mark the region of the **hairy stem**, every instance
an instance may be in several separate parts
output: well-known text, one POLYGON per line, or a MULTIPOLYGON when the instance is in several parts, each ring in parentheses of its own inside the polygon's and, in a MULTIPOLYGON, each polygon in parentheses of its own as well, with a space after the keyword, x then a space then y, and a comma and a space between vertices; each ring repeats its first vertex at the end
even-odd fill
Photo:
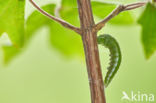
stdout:
POLYGON ((91 5, 90 0, 77 0, 78 4, 78 6, 80 21, 82 34, 82 37, 84 48, 86 59, 87 68, 89 81, 90 84, 91 98, 92 103, 106 103, 104 91, 104 85, 102 76, 101 65, 100 67, 99 53, 97 43, 97 39, 96 34, 97 34, 93 29, 94 25, 95 25, 92 13, 91 5))

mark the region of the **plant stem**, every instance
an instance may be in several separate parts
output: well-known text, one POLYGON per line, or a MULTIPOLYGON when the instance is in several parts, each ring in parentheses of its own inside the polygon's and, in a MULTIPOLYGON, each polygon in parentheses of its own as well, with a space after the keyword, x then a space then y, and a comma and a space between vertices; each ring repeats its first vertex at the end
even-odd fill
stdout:
POLYGON ((78 28, 65 21, 60 18, 58 18, 54 16, 51 15, 39 7, 33 0, 29 0, 36 9, 42 14, 53 20, 57 22, 66 28, 67 28, 76 32, 79 34, 81 34, 81 30, 78 28))
POLYGON ((92 103, 106 103, 106 101, 104 91, 104 85, 103 81, 101 68, 100 64, 98 48, 97 43, 97 39, 96 41, 97 36, 96 33, 93 28, 95 26, 94 19, 92 13, 91 5, 90 0, 77 0, 78 4, 78 6, 80 21, 82 34, 82 37, 84 48, 86 59, 87 68, 89 81, 90 84, 91 98, 92 103))
POLYGON ((139 2, 125 5, 120 5, 115 9, 105 18, 101 21, 95 25, 94 30, 98 32, 100 30, 104 27, 106 23, 116 16, 120 13, 124 11, 132 10, 143 6, 147 4, 149 2, 145 1, 147 2, 139 2))

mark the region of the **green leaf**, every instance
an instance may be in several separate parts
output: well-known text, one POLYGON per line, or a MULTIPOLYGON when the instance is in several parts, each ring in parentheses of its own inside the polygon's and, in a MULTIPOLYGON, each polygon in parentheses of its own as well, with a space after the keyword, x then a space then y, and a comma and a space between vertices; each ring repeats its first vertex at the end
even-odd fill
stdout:
POLYGON ((0 29, 1 29, 8 33, 9 36, 14 46, 15 45, 19 47, 22 47, 24 39, 24 9, 25 1, 23 0, 0 0, 0 11, 1 9, 0 14, 0 29))
POLYGON ((55 26, 49 26, 51 27, 50 31, 51 30, 50 40, 52 45, 62 53, 66 55, 67 56, 71 56, 76 55, 81 56, 83 52, 83 50, 80 36, 74 32, 67 29, 63 27, 56 23, 55 26))
MULTIPOLYGON (((10 8, 8 5, 7 7, 7 3, 3 2, 5 4, 1 5, 7 9, 4 9, 0 16, 3 19, 0 19, 0 35, 4 32, 6 32, 11 40, 11 41, 13 45, 11 45, 3 46, 4 58, 4 63, 8 63, 14 57, 19 53, 20 53, 25 44, 26 44, 33 35, 35 31, 39 29, 41 27, 45 25, 48 25, 53 21, 39 13, 38 11, 33 12, 28 18, 26 22, 26 25, 24 23, 24 1, 20 0, 20 2, 16 2, 13 7, 12 5, 10 8), (23 26, 25 25, 25 27, 23 26), (4 12, 6 13, 3 13, 4 12), (14 13, 11 13, 12 12, 14 13)), ((54 14, 54 10, 55 6, 54 4, 51 4, 44 6, 43 9, 53 15, 54 14)), ((14 2, 12 1, 8 1, 8 3, 12 3, 14 2)), ((1 4, 2 2, 2 1, 0 2, 1 4)), ((13 4, 9 4, 11 5, 13 4)))
MULTIPOLYGON (((61 52, 67 56, 73 56, 75 55, 82 56, 83 51, 81 39, 79 35, 72 31, 63 27, 60 25, 56 23, 55 23, 53 24, 51 25, 53 26, 50 26, 51 33, 50 38, 51 44, 61 52)), ((76 26, 77 26, 81 25, 79 23, 78 10, 75 8, 73 7, 77 7, 74 5, 76 4, 76 0, 74 0, 70 2, 68 1, 70 0, 63 0, 62 2, 62 6, 60 10, 60 14, 61 18, 76 26)))
MULTIPOLYGON (((98 17, 102 19, 103 19, 108 15, 116 8, 117 4, 105 2, 92 1, 93 14, 98 17)), ((116 16, 116 17, 109 21, 109 23, 116 24, 130 24, 134 23, 134 19, 131 13, 132 12, 126 11, 124 12, 123 12, 116 16)))
MULTIPOLYGON (((50 31, 50 37, 49 35, 50 44, 55 48, 61 53, 67 56, 77 55, 81 55, 82 53, 82 44, 80 39, 81 39, 79 35, 72 31, 65 28, 61 25, 46 17, 41 14, 37 11, 34 11, 29 17, 26 24, 27 24, 27 27, 26 32, 27 30, 26 36, 27 40, 29 40, 36 30, 43 26, 48 26, 48 27, 50 31)), ((78 14, 77 9, 70 8, 69 6, 64 6, 67 5, 64 1, 61 9, 60 10, 60 16, 65 20, 73 24, 74 25, 78 26, 79 24, 78 14), (66 4, 63 4, 64 2, 66 4)), ((47 5, 41 8, 45 9, 44 10, 53 15, 54 15, 54 11, 53 13, 55 6, 53 5, 47 5)))
POLYGON ((9 58, 11 59, 12 56, 10 55, 15 55, 15 54, 14 50, 15 51, 20 48, 23 47, 24 43, 24 33, 25 35, 24 26, 24 14, 25 4, 25 0, 0 0, 0 35, 4 32, 6 32, 8 35, 12 43, 12 45, 13 46, 7 47, 11 49, 4 49, 4 51, 5 57, 4 55, 5 60, 9 61, 8 57, 9 58))
MULTIPOLYGON (((52 20, 47 17, 43 15, 39 12, 38 11, 34 11, 28 18, 26 22, 26 36, 25 37, 26 41, 30 41, 28 40, 33 36, 35 31, 36 31, 42 27, 45 26, 50 26, 48 25, 52 23, 50 22, 54 22, 52 20)), ((53 15, 54 15, 54 13, 55 5, 53 4, 49 4, 44 6, 41 8, 50 14, 53 15)))
MULTIPOLYGON (((50 30, 50 37, 49 37, 51 45, 58 50, 58 51, 67 56, 76 55, 81 55, 82 53, 82 44, 80 39, 82 39, 76 33, 63 27, 59 24, 55 22, 54 21, 49 19, 41 14, 37 11, 34 11, 29 17, 27 21, 27 27, 26 32, 27 30, 26 36, 28 41, 29 39, 34 34, 32 33, 41 27, 44 26, 48 26, 48 27, 50 30)), ((62 8, 60 10, 60 16, 65 20, 73 24, 74 25, 78 26, 79 24, 78 14, 77 9, 70 8, 67 4, 66 2, 62 2, 62 8)), ((53 13, 55 6, 53 5, 47 5, 41 8, 45 9, 44 10, 53 15, 54 15, 54 11, 53 13)))
POLYGON ((155 29, 156 23, 156 6, 154 4, 148 3, 144 11, 138 21, 139 25, 140 24, 142 28, 142 37, 141 37, 144 49, 145 55, 147 59, 150 58, 151 55, 155 52, 156 48, 156 27, 155 29))

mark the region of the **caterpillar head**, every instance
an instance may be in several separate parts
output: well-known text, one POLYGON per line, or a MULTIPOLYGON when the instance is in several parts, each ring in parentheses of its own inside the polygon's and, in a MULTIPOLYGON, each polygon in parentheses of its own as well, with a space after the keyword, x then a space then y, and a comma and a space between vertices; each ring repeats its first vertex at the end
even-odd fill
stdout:
POLYGON ((112 37, 111 36, 107 34, 103 34, 103 35, 98 36, 98 40, 97 38, 98 44, 101 44, 107 47, 108 46, 110 42, 112 37))

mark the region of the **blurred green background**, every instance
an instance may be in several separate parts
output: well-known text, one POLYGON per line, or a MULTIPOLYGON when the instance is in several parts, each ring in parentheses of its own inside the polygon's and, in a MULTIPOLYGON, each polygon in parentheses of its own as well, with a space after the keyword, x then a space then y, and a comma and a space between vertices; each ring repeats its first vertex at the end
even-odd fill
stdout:
MULTIPOLYGON (((73 58, 68 58, 59 53, 56 49, 49 46, 48 39, 48 30, 45 26, 36 32, 37 35, 35 35, 22 53, 15 58, 9 65, 5 66, 2 65, 2 60, 0 60, 0 103, 90 103, 90 98, 88 80, 86 68, 84 60, 77 59, 77 57, 73 58)), ((120 45, 123 57, 121 66, 119 71, 108 88, 105 90, 108 103, 124 103, 121 99, 123 95, 122 94, 123 90, 124 91, 129 94, 133 91, 137 93, 139 90, 141 93, 152 94, 156 95, 156 55, 153 56, 148 60, 145 59, 144 54, 140 40, 141 28, 139 25, 120 26, 108 24, 101 32, 101 33, 105 32, 113 35, 118 41, 120 45)), ((103 70, 103 75, 107 71, 105 70, 108 65, 109 59, 109 54, 108 50, 103 48, 104 47, 99 46, 100 52, 101 63, 103 70)), ((26 19, 34 9, 27 0, 26 7, 26 19)), ((59 3, 59 0, 52 0, 42 1, 40 0, 38 4, 42 4, 43 5, 52 2, 59 3)), ((0 51, 0 56, 3 56, 1 49, 0 51)), ((130 103, 140 103, 138 102, 127 102, 130 103)), ((146 101, 141 103, 147 103, 146 101)), ((119 0, 123 2, 123 0, 119 0)))

